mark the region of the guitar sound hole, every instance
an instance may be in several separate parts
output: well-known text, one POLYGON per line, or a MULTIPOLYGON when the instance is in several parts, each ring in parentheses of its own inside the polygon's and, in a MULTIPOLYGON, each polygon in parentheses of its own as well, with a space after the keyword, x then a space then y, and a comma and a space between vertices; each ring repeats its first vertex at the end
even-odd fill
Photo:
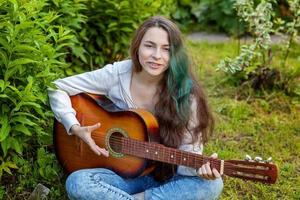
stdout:
POLYGON ((109 144, 112 150, 117 153, 121 153, 121 147, 122 147, 121 143, 122 137, 125 137, 119 132, 115 132, 113 133, 112 133, 109 139, 109 144))

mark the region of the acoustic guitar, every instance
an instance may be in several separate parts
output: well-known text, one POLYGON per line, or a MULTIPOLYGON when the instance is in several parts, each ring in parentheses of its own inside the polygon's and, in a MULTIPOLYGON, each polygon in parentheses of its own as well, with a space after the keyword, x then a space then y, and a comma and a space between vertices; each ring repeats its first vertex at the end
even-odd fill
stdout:
POLYGON ((209 161, 212 167, 216 168, 220 173, 228 176, 265 183, 271 184, 276 182, 278 171, 276 165, 259 161, 227 160, 214 159, 209 157, 164 146, 156 142, 159 138, 158 128, 158 122, 151 113, 141 109, 121 110, 116 106, 106 97, 99 95, 94 95, 83 93, 71 97, 72 106, 76 111, 76 116, 82 126, 92 125, 100 122, 102 127, 92 132, 92 137, 99 146, 104 147, 110 152, 110 157, 99 156, 90 150, 89 146, 76 136, 71 136, 67 134, 65 128, 56 120, 54 124, 54 141, 57 158, 66 172, 70 173, 76 170, 87 168, 107 168, 112 170, 123 177, 134 177, 148 173, 153 167, 147 167, 148 160, 159 161, 172 164, 188 166, 197 169, 205 163, 209 161))

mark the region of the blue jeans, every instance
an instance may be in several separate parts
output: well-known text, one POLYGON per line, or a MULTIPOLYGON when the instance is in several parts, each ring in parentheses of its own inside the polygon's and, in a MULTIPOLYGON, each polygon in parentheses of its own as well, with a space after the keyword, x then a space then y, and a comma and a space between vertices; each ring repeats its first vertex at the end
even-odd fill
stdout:
POLYGON ((132 200, 136 199, 132 195, 136 193, 145 192, 144 200, 177 200, 195 200, 202 199, 209 200, 218 198, 223 188, 223 182, 221 178, 214 180, 207 180, 194 176, 188 176, 176 175, 166 182, 162 183, 155 181, 152 176, 143 176, 130 179, 125 179, 110 170, 101 168, 95 169, 85 169, 74 172, 67 178, 66 185, 68 196, 71 200, 79 199, 84 200, 132 200))

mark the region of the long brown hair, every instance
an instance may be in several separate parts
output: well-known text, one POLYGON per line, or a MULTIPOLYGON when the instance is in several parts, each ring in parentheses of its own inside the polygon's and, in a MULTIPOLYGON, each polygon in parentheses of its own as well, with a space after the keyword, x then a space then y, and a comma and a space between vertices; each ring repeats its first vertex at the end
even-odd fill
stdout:
MULTIPOLYGON (((183 137, 187 132, 191 134, 194 142, 200 138, 203 144, 207 142, 210 135, 212 134, 214 122, 211 112, 208 106, 206 97, 202 87, 193 74, 190 65, 185 49, 184 49, 180 31, 176 24, 162 16, 154 16, 145 21, 137 30, 132 40, 130 51, 134 69, 136 72, 140 72, 142 68, 138 58, 138 50, 140 46, 142 38, 149 28, 154 27, 158 27, 163 29, 167 32, 170 46, 170 57, 169 66, 165 73, 160 85, 160 90, 158 90, 158 94, 159 99, 155 107, 155 115, 159 122, 161 143, 169 147, 178 148, 182 141, 183 137), (197 106, 196 112, 197 124, 193 127, 189 127, 189 123, 193 112, 190 107, 192 101, 196 101, 197 106)), ((164 177, 157 177, 157 179, 164 180, 170 177, 175 173, 175 167, 170 165, 162 164, 159 170, 163 171, 156 174, 164 175, 164 177)))

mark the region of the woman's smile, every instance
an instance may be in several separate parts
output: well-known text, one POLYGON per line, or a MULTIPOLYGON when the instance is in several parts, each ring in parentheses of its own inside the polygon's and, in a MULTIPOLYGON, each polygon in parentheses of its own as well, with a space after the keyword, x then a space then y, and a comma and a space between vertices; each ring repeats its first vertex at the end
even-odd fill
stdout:
POLYGON ((154 69, 158 69, 164 65, 159 63, 153 62, 146 62, 149 64, 150 68, 154 69))

